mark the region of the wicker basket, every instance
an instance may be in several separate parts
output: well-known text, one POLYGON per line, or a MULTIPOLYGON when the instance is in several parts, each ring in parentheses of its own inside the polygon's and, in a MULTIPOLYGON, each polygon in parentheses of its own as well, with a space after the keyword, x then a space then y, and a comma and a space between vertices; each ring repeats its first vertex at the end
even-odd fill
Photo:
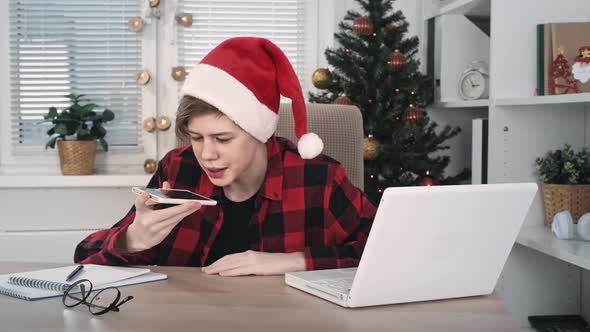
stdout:
POLYGON ((569 210, 575 223, 583 213, 590 212, 590 185, 569 185, 547 184, 543 184, 543 191, 546 220, 546 225, 550 226, 554 215, 563 210, 569 210))
POLYGON ((88 175, 93 174, 96 154, 96 140, 88 141, 68 141, 58 140, 58 148, 60 160, 61 171, 63 175, 88 175))

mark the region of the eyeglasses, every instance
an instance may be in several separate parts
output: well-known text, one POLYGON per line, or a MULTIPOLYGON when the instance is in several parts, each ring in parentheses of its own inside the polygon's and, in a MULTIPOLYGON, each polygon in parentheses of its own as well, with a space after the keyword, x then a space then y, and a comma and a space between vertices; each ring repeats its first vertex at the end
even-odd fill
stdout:
POLYGON ((90 312, 94 315, 101 315, 110 311, 119 312, 119 307, 134 298, 132 296, 128 296, 120 301, 122 295, 117 287, 110 287, 99 290, 98 292, 92 293, 93 287, 89 279, 81 279, 68 287, 63 294, 62 301, 66 307, 71 308, 83 304, 88 306, 90 312), (89 301, 86 300, 90 297, 89 301))

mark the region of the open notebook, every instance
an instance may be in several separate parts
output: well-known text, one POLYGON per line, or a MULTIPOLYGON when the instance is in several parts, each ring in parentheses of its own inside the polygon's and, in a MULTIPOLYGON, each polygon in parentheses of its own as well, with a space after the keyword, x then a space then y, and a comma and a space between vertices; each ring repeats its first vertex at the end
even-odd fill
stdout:
POLYGON ((83 269, 74 278, 67 282, 65 280, 68 275, 77 265, 67 266, 56 268, 0 275, 0 294, 6 295, 31 301, 45 298, 63 296, 63 290, 52 290, 44 288, 58 288, 71 284, 81 279, 87 279, 91 281, 95 290, 113 286, 118 287, 167 279, 167 274, 155 273, 146 268, 132 268, 85 264, 83 269), (31 278, 45 282, 42 288, 32 287, 33 282, 27 283, 27 280, 31 281, 31 278), (15 280, 22 284, 27 284, 31 286, 14 285, 15 280))

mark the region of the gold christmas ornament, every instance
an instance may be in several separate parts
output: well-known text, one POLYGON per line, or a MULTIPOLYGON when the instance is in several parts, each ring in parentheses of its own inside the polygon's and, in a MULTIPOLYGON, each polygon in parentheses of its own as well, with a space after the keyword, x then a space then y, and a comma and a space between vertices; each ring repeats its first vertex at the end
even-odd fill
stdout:
POLYGON ((178 24, 184 27, 188 27, 192 26, 193 21, 193 17, 192 14, 188 13, 177 13, 175 17, 177 24, 178 24))
POLYGON ((325 68, 317 68, 312 75, 312 82, 314 86, 315 87, 319 89, 325 89, 331 85, 332 81, 332 76, 329 70, 325 68))
POLYGON ((143 122, 143 127, 146 132, 153 132, 156 128, 156 119, 153 117, 147 117, 143 122))
POLYGON ((379 148, 380 144, 379 143, 372 135, 369 135, 363 139, 363 157, 365 160, 369 160, 371 161, 376 159, 379 155, 379 148))
POLYGON ((182 66, 175 66, 177 67, 173 67, 171 71, 172 78, 177 81, 184 81, 186 77, 186 71, 184 67, 182 66))
POLYGON ((134 17, 131 17, 128 21, 128 29, 133 32, 138 32, 142 30, 144 25, 144 22, 142 18, 138 16, 134 17))
POLYGON ((160 4, 160 0, 149 0, 149 5, 151 8, 155 8, 159 6, 160 4))
POLYGON ((146 85, 150 80, 150 74, 145 70, 138 70, 136 73, 134 78, 137 84, 140 85, 146 85))
POLYGON ((165 116, 161 116, 157 118, 156 125, 159 130, 165 131, 169 129, 171 125, 171 121, 169 117, 165 116))
POLYGON ((150 174, 154 173, 156 171, 157 167, 157 162, 153 159, 146 159, 144 163, 144 172, 150 174))

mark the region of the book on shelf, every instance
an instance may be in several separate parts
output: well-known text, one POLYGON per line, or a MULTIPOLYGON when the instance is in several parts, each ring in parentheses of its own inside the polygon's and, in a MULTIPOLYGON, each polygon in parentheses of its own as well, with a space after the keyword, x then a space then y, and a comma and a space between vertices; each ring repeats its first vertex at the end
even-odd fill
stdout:
POLYGON ((472 184, 487 184, 488 154, 488 119, 482 118, 477 118, 472 120, 472 184))
POLYGON ((590 92, 590 22, 565 22, 561 23, 547 23, 537 25, 537 90, 539 95, 549 95, 573 93, 583 93, 590 92))

